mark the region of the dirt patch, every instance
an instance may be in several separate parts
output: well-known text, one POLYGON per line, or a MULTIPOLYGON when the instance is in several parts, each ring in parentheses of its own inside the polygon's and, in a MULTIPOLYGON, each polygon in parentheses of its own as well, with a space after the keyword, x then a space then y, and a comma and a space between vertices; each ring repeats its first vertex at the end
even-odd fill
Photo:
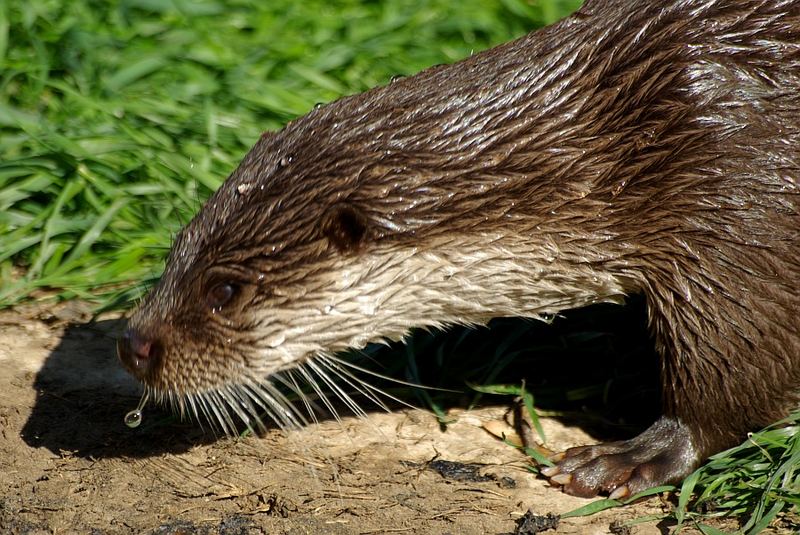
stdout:
MULTIPOLYGON (((453 424, 443 433, 434 417, 426 412, 409 410, 322 422, 292 434, 273 429, 258 437, 216 438, 194 423, 183 423, 148 406, 142 427, 130 429, 123 425, 123 416, 138 403, 139 387, 117 364, 113 340, 122 323, 114 318, 83 325, 88 313, 77 304, 55 310, 7 311, 0 313, 0 533, 137 533, 182 534, 319 533, 342 534, 400 533, 463 534, 546 533, 667 533, 670 527, 653 522, 633 525, 628 532, 623 523, 635 518, 663 512, 665 505, 657 499, 585 518, 555 520, 551 517, 589 502, 562 494, 529 472, 527 458, 486 433, 483 423, 504 418, 505 407, 489 407, 472 411, 452 410, 453 424)), ((593 441, 582 431, 548 419, 543 422, 554 450, 593 441)))

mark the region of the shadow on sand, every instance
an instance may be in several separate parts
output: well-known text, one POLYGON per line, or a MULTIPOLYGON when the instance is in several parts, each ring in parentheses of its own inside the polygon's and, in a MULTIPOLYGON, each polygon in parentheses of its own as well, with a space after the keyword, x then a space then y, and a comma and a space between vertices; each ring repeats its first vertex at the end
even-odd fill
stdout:
MULTIPOLYGON (((630 437, 646 426, 658 415, 658 363, 646 330, 644 303, 635 299, 627 306, 602 305, 572 312, 548 324, 518 319, 495 319, 488 328, 472 329, 454 328, 445 332, 417 333, 405 344, 394 344, 351 356, 360 365, 399 379, 466 392, 461 394, 426 391, 385 383, 378 385, 420 408, 435 402, 440 407, 469 406, 477 399, 465 384, 518 384, 524 379, 538 406, 561 413, 560 418, 579 425, 599 439, 630 437)), ((36 377, 37 401, 21 435, 31 447, 43 447, 58 455, 64 452, 92 458, 156 456, 165 453, 177 453, 217 439, 213 432, 193 421, 182 422, 151 402, 146 408, 142 425, 134 430, 124 426, 124 415, 137 406, 142 389, 124 370, 116 358, 115 339, 124 327, 124 320, 105 320, 69 326, 36 377)), ((511 399, 484 395, 478 400, 482 404, 509 404, 511 399)), ((361 405, 368 411, 376 408, 367 400, 361 405)), ((372 384, 382 381, 366 377, 372 384)))

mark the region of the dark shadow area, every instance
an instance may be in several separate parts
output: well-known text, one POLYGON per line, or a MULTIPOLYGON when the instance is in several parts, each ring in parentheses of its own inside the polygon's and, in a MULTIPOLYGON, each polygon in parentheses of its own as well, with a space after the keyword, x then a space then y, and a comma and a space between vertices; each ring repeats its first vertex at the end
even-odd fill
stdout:
POLYGON ((674 529, 677 525, 677 521, 670 518, 662 520, 656 524, 656 528, 658 529, 661 534, 666 535, 672 533, 674 529))
MULTIPOLYGON (((524 380, 527 390, 534 395, 536 407, 572 424, 579 425, 599 440, 629 438, 650 425, 660 413, 660 362, 647 328, 647 313, 644 298, 632 297, 626 305, 597 305, 560 314, 549 323, 517 318, 499 318, 482 328, 456 328, 443 332, 418 332, 405 344, 393 344, 389 347, 369 348, 364 356, 352 355, 351 359, 362 359, 359 364, 391 377, 429 386, 461 391, 458 395, 432 390, 412 390, 416 405, 423 407, 438 406, 445 410, 451 407, 510 403, 512 398, 478 393, 469 385, 520 385, 524 380)), ((385 382, 380 386, 406 400, 409 389, 385 382)))
POLYGON ((32 447, 44 447, 56 454, 67 452, 82 457, 102 458, 109 457, 138 457, 185 451, 198 442, 214 440, 213 435, 207 434, 195 423, 182 421, 152 403, 148 404, 142 426, 132 430, 124 425, 124 415, 138 404, 142 389, 124 370, 116 358, 115 339, 124 327, 124 320, 106 320, 68 326, 58 344, 51 352, 35 379, 34 386, 37 391, 36 402, 21 434, 25 442, 32 447))
MULTIPOLYGON (((551 323, 518 319, 496 319, 483 329, 454 328, 444 332, 417 332, 405 343, 371 347, 344 357, 363 367, 399 380, 458 391, 457 393, 418 389, 360 374, 364 380, 409 403, 422 408, 447 408, 511 403, 511 397, 479 394, 468 385, 524 384, 535 397, 537 407, 582 427, 600 440, 631 437, 653 421, 659 413, 658 362, 646 329, 646 311, 642 299, 634 299, 626 306, 601 305, 573 311, 554 318, 551 323)), ((150 401, 145 410, 142 426, 133 430, 125 426, 123 418, 139 401, 141 388, 123 369, 116 359, 115 338, 124 326, 123 320, 94 322, 69 327, 57 347, 52 351, 36 379, 37 401, 22 433, 27 445, 46 448, 57 454, 66 450, 76 456, 97 458, 154 456, 185 451, 194 445, 215 441, 216 435, 193 420, 184 422, 150 401)), ((373 402, 354 396, 366 411, 380 410, 373 402)), ((401 405, 387 400, 387 406, 395 408, 401 405)))

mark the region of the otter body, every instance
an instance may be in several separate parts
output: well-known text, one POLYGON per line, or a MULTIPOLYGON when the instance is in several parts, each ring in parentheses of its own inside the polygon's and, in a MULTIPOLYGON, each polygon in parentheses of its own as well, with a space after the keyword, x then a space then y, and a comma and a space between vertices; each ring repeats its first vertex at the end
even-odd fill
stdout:
POLYGON ((607 491, 617 498, 684 477, 707 456, 742 440, 748 431, 779 419, 797 402, 800 385, 800 85, 800 2, 706 0, 648 1, 592 0, 574 15, 554 25, 452 65, 441 66, 311 111, 276 133, 266 133, 177 238, 162 278, 132 318, 117 348, 125 366, 159 396, 229 427, 235 417, 252 422, 265 410, 286 426, 302 420, 268 379, 275 378, 290 386, 313 371, 338 369, 334 352, 407 335, 411 328, 483 323, 497 316, 536 317, 599 302, 619 302, 629 293, 646 296, 652 333, 662 360, 663 416, 638 437, 625 441, 569 450, 547 474, 572 494, 588 496, 607 491))

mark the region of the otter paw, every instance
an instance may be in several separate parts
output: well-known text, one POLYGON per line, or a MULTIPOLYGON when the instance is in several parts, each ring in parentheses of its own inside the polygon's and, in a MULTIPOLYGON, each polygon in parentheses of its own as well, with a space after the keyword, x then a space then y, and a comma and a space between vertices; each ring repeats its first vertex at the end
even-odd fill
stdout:
POLYGON ((633 439, 610 443, 572 448, 554 457, 555 466, 543 468, 541 472, 553 484, 562 486, 566 493, 582 497, 591 497, 607 492, 612 499, 623 499, 652 487, 678 481, 690 473, 699 463, 699 456, 694 446, 689 429, 673 418, 662 417, 648 429, 633 439))

